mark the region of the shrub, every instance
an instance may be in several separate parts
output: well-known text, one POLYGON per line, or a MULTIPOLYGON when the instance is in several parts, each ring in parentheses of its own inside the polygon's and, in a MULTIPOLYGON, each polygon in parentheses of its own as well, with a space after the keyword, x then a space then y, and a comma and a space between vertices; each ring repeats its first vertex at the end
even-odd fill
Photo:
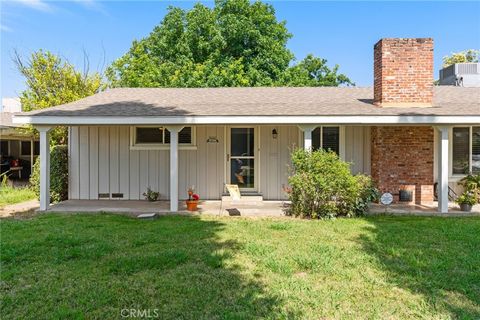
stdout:
POLYGON ((153 191, 149 186, 146 191, 146 192, 143 193, 143 197, 144 196, 146 200, 153 202, 153 201, 157 201, 161 193, 153 191))
POLYGON ((333 152, 321 150, 311 152, 299 149, 292 152, 292 171, 289 180, 290 187, 289 192, 290 206, 287 213, 295 216, 317 218, 332 218, 338 216, 355 216, 364 214, 368 208, 368 203, 376 198, 378 193, 370 177, 363 175, 351 175, 349 164, 343 161, 333 152))
MULTIPOLYGON (((59 202, 68 199, 68 148, 64 145, 51 147, 50 154, 50 198, 51 202, 59 202)), ((32 174, 30 178, 31 186, 38 198, 40 195, 40 157, 35 162, 32 174)))

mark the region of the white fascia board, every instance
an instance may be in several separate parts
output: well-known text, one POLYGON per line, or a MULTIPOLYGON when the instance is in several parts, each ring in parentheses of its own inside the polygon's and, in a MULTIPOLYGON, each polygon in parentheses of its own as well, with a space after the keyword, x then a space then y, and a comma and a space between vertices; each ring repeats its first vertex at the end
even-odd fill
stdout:
POLYGON ((16 115, 13 118, 13 123, 20 124, 45 125, 152 125, 160 124, 164 125, 171 124, 260 124, 354 124, 362 125, 387 124, 427 124, 431 125, 450 124, 480 124, 480 116, 456 116, 414 115, 397 115, 375 116, 370 115, 328 116, 183 116, 155 117, 151 116, 141 117, 129 117, 107 116, 102 117, 86 116, 38 116, 16 115))

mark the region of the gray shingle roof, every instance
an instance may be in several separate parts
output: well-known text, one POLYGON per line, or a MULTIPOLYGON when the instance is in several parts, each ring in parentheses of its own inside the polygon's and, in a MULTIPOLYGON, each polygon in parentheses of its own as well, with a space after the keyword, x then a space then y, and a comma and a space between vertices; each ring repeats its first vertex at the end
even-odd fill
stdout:
POLYGON ((345 87, 268 87, 246 88, 121 88, 111 89, 77 101, 44 110, 39 110, 21 114, 23 115, 40 116, 164 116, 205 116, 251 115, 255 116, 286 115, 302 116, 315 115, 327 116, 332 115, 431 115, 480 115, 480 88, 470 88, 442 86, 435 87, 433 107, 425 108, 380 108, 372 104, 373 94, 373 88, 345 87))

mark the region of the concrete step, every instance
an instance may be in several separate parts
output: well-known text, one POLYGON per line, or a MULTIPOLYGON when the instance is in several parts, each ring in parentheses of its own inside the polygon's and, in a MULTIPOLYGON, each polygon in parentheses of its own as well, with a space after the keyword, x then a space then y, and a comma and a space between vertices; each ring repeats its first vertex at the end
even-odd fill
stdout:
POLYGON ((240 199, 234 200, 229 196, 222 196, 222 202, 225 203, 236 203, 240 204, 253 203, 258 203, 263 201, 263 196, 259 195, 250 196, 246 196, 242 195, 240 199))

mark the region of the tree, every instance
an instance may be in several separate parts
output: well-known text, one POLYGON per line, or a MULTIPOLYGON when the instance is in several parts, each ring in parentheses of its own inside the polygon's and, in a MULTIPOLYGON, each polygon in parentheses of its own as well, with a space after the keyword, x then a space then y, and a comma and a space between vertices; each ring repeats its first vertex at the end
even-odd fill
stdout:
MULTIPOLYGON (((92 95, 102 89, 102 76, 97 72, 90 74, 88 72, 88 65, 83 73, 75 70, 74 66, 67 61, 63 61, 60 57, 48 51, 39 50, 31 54, 30 58, 26 62, 16 51, 14 57, 14 61, 19 71, 25 78, 27 88, 20 95, 20 99, 23 111, 29 111, 48 108, 54 106, 71 102, 92 95)), ((59 127, 52 130, 51 137, 51 145, 65 144, 67 140, 67 133, 65 127, 59 127)), ((33 128, 27 128, 28 131, 35 132, 33 128)))
POLYGON ((291 36, 287 29, 284 21, 277 21, 273 6, 257 1, 252 3, 248 0, 216 0, 214 8, 209 8, 198 2, 190 11, 170 6, 168 12, 159 25, 155 27, 148 37, 138 41, 134 41, 129 51, 114 62, 106 71, 111 86, 118 87, 208 87, 293 85, 298 86, 352 84, 345 75, 337 74, 338 66, 331 70, 326 66, 326 60, 309 56, 297 65, 289 66, 295 57, 286 46, 291 36), (308 74, 308 67, 318 67, 308 74), (306 65, 312 60, 316 66, 306 65))
POLYGON ((451 55, 443 57, 443 66, 444 68, 456 63, 478 63, 479 61, 480 54, 480 50, 470 49, 469 50, 461 51, 462 52, 452 53, 451 55))
POLYGON ((279 84, 281 85, 294 86, 309 86, 313 87, 318 86, 338 86, 343 84, 348 85, 355 85, 348 77, 343 74, 337 74, 339 66, 336 64, 332 70, 327 65, 327 60, 313 56, 310 54, 297 64, 287 69, 279 84))

